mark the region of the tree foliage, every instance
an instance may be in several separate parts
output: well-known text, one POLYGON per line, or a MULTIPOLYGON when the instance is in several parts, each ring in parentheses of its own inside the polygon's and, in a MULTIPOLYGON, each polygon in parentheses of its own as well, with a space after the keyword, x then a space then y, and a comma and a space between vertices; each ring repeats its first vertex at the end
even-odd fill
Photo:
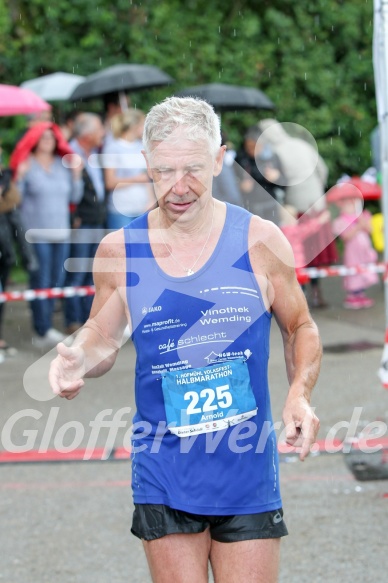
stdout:
MULTIPOLYGON (((112 64, 125 62, 154 64, 162 68, 176 80, 174 87, 145 92, 132 96, 137 105, 146 110, 156 100, 186 86, 217 81, 258 87, 274 101, 277 107, 276 116, 279 120, 297 123, 308 129, 317 141, 320 152, 328 163, 331 171, 330 178, 334 182, 342 172, 360 174, 370 163, 369 134, 376 124, 376 114, 372 62, 373 0, 298 0, 185 0, 167 0, 159 3, 154 0, 55 0, 7 0, 0 0, 0 82, 18 84, 24 80, 57 71, 87 75, 112 64)), ((225 114, 223 121, 236 143, 247 125, 267 116, 266 112, 225 114)))

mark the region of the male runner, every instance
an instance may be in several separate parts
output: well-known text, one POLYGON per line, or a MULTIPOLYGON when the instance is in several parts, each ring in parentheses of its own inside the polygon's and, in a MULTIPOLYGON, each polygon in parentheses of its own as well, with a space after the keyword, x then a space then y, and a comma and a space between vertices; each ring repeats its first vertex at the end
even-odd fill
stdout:
POLYGON ((154 583, 206 583, 210 560, 215 582, 274 583, 278 578, 280 538, 287 534, 282 511, 276 441, 272 425, 267 375, 270 325, 274 315, 282 333, 289 384, 283 415, 288 443, 300 447, 300 459, 307 457, 320 425, 310 405, 311 392, 318 376, 321 354, 320 338, 295 275, 291 248, 278 228, 272 223, 212 198, 212 180, 221 170, 225 147, 221 145, 219 120, 212 107, 202 100, 172 97, 153 107, 147 116, 144 133, 145 156, 149 174, 153 181, 158 207, 105 238, 100 245, 94 266, 96 292, 90 317, 70 347, 58 344, 58 355, 51 365, 50 380, 54 393, 72 400, 82 388, 85 377, 101 376, 112 367, 120 347, 125 326, 129 323, 137 354, 135 386, 137 412, 135 416, 132 449, 132 479, 135 508, 132 532, 142 539, 154 583))

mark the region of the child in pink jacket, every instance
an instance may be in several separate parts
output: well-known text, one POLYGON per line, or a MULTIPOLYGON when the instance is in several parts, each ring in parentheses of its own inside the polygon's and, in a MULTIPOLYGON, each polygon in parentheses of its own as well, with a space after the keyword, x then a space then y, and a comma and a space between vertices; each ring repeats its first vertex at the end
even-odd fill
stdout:
MULTIPOLYGON (((344 183, 336 186, 327 196, 327 201, 336 204, 340 210, 340 214, 333 222, 333 232, 344 241, 344 251, 343 262, 345 266, 352 267, 377 262, 377 252, 373 249, 370 237, 371 227, 371 213, 362 209, 362 202, 363 198, 359 190, 344 183)), ((362 273, 344 277, 343 284, 346 294, 344 307, 348 309, 360 309, 372 307, 375 301, 365 295, 365 290, 379 282, 378 274, 369 270, 362 273)))

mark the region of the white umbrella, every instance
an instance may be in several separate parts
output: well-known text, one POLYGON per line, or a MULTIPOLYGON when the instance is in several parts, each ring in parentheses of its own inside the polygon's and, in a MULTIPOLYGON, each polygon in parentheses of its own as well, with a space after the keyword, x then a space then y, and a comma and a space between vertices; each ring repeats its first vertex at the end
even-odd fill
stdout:
POLYGON ((68 100, 71 95, 78 85, 84 81, 85 77, 77 75, 61 72, 51 74, 26 81, 21 84, 21 87, 29 89, 38 95, 43 99, 47 101, 63 101, 68 100))
MULTIPOLYGON (((380 133, 380 147, 382 180, 382 207, 384 218, 384 259, 387 270, 388 260, 388 0, 374 0, 374 26, 373 49, 373 60, 375 80, 376 96, 378 118, 380 133)), ((383 386, 388 389, 388 279, 387 274, 384 279, 385 299, 385 320, 386 324, 385 343, 381 362, 378 374, 383 386)))

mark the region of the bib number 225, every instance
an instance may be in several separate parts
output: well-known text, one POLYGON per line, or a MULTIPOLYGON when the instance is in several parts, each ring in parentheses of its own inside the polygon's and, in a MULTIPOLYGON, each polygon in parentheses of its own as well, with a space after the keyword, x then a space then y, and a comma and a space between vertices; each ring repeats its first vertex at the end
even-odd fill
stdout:
POLYGON ((184 399, 185 400, 190 402, 187 408, 187 414, 189 415, 213 411, 219 408, 228 408, 232 405, 233 399, 229 389, 229 385, 223 385, 215 388, 215 390, 211 388, 205 388, 198 393, 194 391, 185 392, 184 399), (201 399, 206 399, 202 406, 196 407, 201 399))

